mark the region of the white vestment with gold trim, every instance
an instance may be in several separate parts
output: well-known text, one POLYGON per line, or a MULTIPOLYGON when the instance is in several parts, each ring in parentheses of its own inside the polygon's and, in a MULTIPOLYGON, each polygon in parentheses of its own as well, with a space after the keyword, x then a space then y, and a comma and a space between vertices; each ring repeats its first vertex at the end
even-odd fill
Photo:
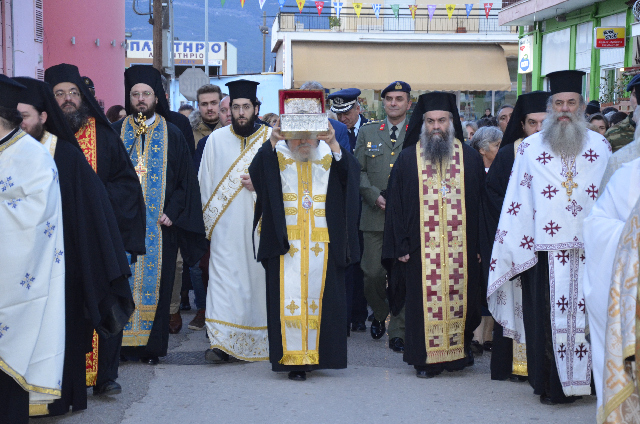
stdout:
POLYGON ((252 235, 255 195, 241 185, 240 175, 248 174, 248 167, 262 144, 269 139, 271 128, 263 126, 250 137, 244 138, 235 134, 230 125, 214 131, 207 139, 198 175, 200 186, 206 234, 210 241, 209 280, 206 307, 206 325, 212 348, 217 348, 237 358, 251 361, 268 360, 268 347, 265 270, 254 258, 253 252, 252 235))
POLYGON ((29 392, 30 403, 49 403, 60 397, 65 347, 65 272, 62 211, 57 167, 49 152, 37 141, 19 130, 11 139, 0 145, 0 269, 2 273, 0 280, 0 371, 14 378, 21 387, 29 392))

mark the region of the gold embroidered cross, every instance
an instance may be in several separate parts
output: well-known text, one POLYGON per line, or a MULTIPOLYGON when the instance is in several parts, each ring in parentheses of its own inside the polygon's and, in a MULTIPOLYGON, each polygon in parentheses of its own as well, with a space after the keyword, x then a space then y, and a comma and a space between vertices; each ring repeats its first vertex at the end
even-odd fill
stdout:
POLYGON ((146 124, 146 118, 140 111, 138 114, 137 121, 138 127, 136 130, 135 134, 136 138, 142 136, 140 135, 146 134, 148 127, 146 124))
POLYGON ((566 175, 567 180, 561 183, 562 187, 566 189, 566 192, 568 197, 568 201, 571 201, 571 197, 573 190, 574 189, 578 187, 578 184, 573 181, 573 175, 572 171, 568 171, 567 170, 566 175))
POLYGON ((156 145, 157 146, 152 147, 152 150, 157 153, 160 149, 160 147, 156 145))
POLYGON ((147 173, 147 169, 144 165, 144 161, 143 157, 138 157, 138 161, 136 167, 134 168, 138 176, 141 183, 142 183, 143 176, 147 173))
POLYGON ((150 177, 155 183, 157 181, 159 177, 155 174, 151 174, 153 175, 150 177))
POLYGON ((325 155, 322 159, 313 161, 314 165, 315 164, 321 165, 324 169, 326 172, 331 167, 332 159, 331 155, 325 155))
POLYGON ((277 152, 277 155, 279 164, 279 168, 281 172, 285 170, 288 165, 292 164, 296 161, 295 160, 290 158, 286 158, 281 152, 277 152))
POLYGON ((291 245, 288 253, 289 253, 292 258, 295 256, 293 255, 299 251, 300 250, 295 247, 296 246, 291 245))
POLYGON ((295 304, 296 303, 292 300, 290 304, 287 306, 286 307, 290 312, 293 315, 298 308, 299 310, 299 307, 295 304))
POLYGON ((462 243, 457 236, 455 238, 454 236, 450 242, 449 240, 449 247, 450 247, 457 250, 458 249, 462 246, 462 243))
POLYGON ((310 307, 312 310, 313 314, 315 314, 317 309, 318 309, 318 307, 315 302, 315 300, 313 300, 310 306, 310 307))
POLYGON ((156 209, 155 204, 154 206, 153 204, 149 206, 149 210, 150 209, 155 212, 156 209))
POLYGON ((435 250, 439 245, 439 244, 435 238, 430 238, 430 239, 427 244, 428 246, 431 250, 435 250))
POLYGON ((312 248, 311 249, 315 254, 316 257, 318 257, 319 253, 323 251, 323 250, 319 245, 319 243, 315 243, 317 244, 312 248))

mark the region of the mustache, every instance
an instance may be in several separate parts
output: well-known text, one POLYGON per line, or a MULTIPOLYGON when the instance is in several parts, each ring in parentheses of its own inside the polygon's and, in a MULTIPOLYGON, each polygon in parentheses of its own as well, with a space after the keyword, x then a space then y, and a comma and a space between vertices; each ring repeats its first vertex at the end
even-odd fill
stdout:
POLYGON ((67 106, 71 106, 77 109, 77 107, 73 102, 69 101, 65 101, 62 105, 61 108, 63 108, 67 106))

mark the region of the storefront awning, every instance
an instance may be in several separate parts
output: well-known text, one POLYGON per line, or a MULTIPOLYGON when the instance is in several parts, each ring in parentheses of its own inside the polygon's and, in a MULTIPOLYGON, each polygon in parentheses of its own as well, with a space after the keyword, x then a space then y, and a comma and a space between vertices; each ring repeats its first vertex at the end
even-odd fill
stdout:
POLYGON ((413 90, 472 91, 511 91, 511 84, 504 51, 499 45, 489 44, 462 44, 378 43, 300 42, 294 41, 292 47, 294 88, 299 88, 305 81, 314 80, 320 82, 326 88, 343 88, 352 87, 381 90, 393 81, 401 80, 410 84, 413 90))

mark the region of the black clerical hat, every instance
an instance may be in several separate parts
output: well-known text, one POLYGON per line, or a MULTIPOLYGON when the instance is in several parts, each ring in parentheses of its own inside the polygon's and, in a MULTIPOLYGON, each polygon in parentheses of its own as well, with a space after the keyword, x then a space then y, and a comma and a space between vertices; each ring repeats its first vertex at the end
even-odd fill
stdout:
POLYGON ((455 136, 459 141, 463 142, 464 138, 455 95, 451 93, 441 92, 436 91, 420 95, 416 106, 412 113, 403 145, 403 149, 415 144, 419 141, 425 113, 431 111, 438 110, 451 112, 453 116, 452 123, 454 126, 455 136))
POLYGON ((26 89, 27 88, 23 85, 0 73, 0 106, 10 109, 16 109, 20 98, 23 94, 26 89))
POLYGON ((28 77, 17 77, 13 79, 27 88, 19 98, 19 103, 30 104, 40 112, 47 112, 46 127, 47 131, 56 136, 61 140, 64 140, 72 144, 80 150, 80 147, 61 109, 58 105, 54 97, 52 89, 48 83, 28 77))
POLYGON ((547 74, 547 78, 549 79, 550 91, 552 95, 563 92, 574 92, 582 95, 582 79, 586 72, 574 70, 565 70, 563 71, 558 71, 547 74))
POLYGON ((112 129, 111 125, 104 112, 80 75, 78 67, 71 64, 62 63, 45 69, 45 81, 50 85, 52 89, 59 83, 67 82, 75 84, 78 88, 82 95, 83 101, 88 104, 91 116, 95 118, 97 123, 101 123, 112 129))
POLYGON ((170 110, 169 106, 162 83, 161 75, 159 71, 150 65, 135 65, 125 70, 124 76, 125 78, 125 107, 127 114, 133 113, 131 107, 131 101, 130 92, 133 86, 140 83, 150 86, 154 93, 158 101, 156 108, 156 112, 168 120, 170 110))
POLYGON ((527 115, 532 113, 547 112, 547 102, 552 93, 540 91, 535 91, 529 93, 521 94, 518 98, 515 105, 510 119, 505 130, 500 147, 513 143, 520 138, 524 137, 524 131, 522 125, 527 115))
POLYGON ((248 99, 254 102, 257 100, 257 86, 261 83, 254 81, 243 79, 232 81, 225 84, 229 89, 229 94, 231 103, 235 99, 243 98, 248 99))

